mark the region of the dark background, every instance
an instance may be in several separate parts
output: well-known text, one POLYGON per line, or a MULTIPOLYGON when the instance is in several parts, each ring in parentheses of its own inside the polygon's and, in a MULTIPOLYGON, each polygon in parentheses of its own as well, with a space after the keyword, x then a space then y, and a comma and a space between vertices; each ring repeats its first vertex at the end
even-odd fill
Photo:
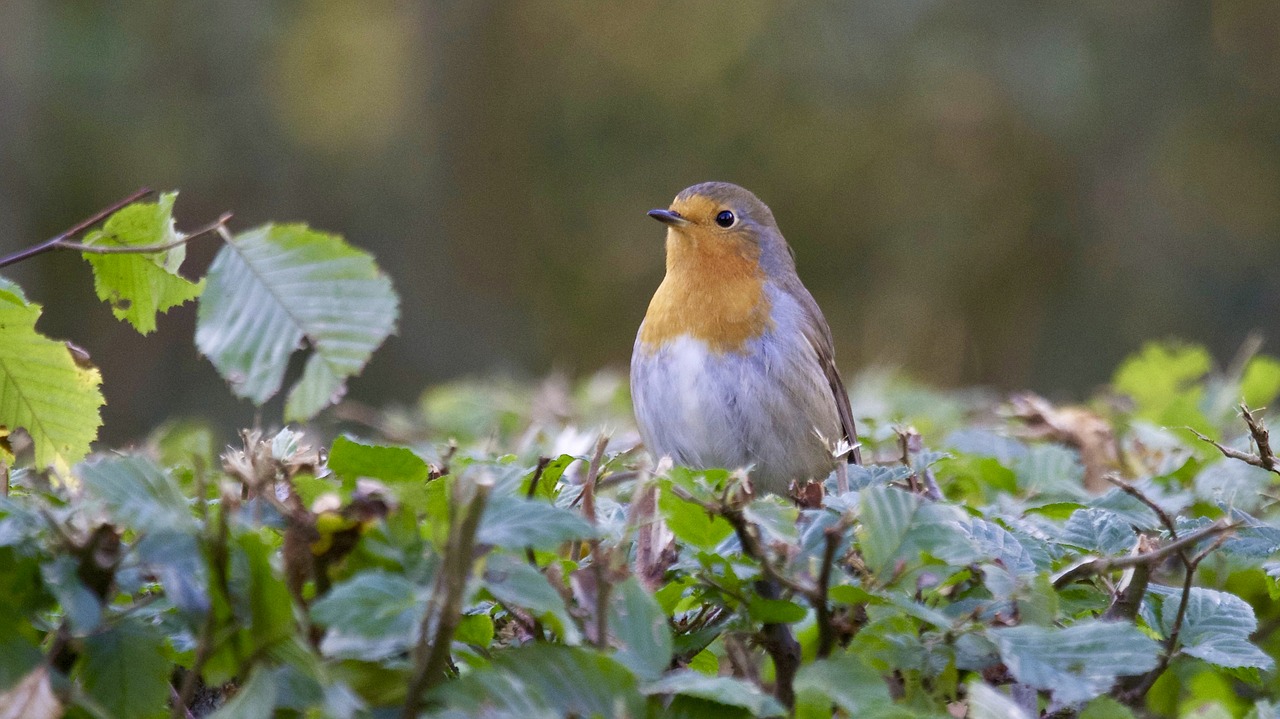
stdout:
MULTIPOLYGON (((771 205, 797 253, 801 274, 826 311, 846 375, 873 364, 893 364, 932 384, 983 383, 1077 398, 1107 379, 1118 360, 1148 339, 1181 336, 1227 357, 1253 328, 1280 337, 1280 4, 1270 0, 1189 1, 863 0, 852 2, 303 2, 134 0, 128 3, 0 1, 0 252, 38 242, 140 186, 179 190, 179 227, 191 228, 233 209, 239 230, 267 220, 304 220, 374 252, 404 298, 400 330, 353 385, 353 396, 373 404, 411 400, 425 386, 459 376, 577 374, 627 362, 634 332, 662 270, 662 229, 643 215, 693 182, 717 178, 745 184, 771 205)), ((142 339, 93 298, 88 265, 70 254, 44 257, 5 271, 47 308, 41 329, 88 348, 105 375, 107 438, 131 437, 173 414, 204 414, 244 423, 253 410, 233 401, 191 345, 192 308, 163 317, 159 333, 142 339)), ((217 245, 208 239, 191 250, 191 271, 203 269, 217 245)))

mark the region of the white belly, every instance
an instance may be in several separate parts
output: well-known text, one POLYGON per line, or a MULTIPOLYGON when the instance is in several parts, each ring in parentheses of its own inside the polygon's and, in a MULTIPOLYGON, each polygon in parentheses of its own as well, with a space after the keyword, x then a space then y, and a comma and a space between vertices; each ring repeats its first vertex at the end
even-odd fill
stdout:
POLYGON ((638 345, 632 359, 631 387, 639 429, 654 456, 670 455, 675 463, 696 468, 752 466, 757 488, 782 494, 790 481, 825 476, 835 466, 829 445, 841 437, 835 403, 812 348, 802 340, 785 344, 793 350, 787 351, 772 332, 747 343, 748 353, 715 353, 701 341, 685 335, 650 352, 638 345))

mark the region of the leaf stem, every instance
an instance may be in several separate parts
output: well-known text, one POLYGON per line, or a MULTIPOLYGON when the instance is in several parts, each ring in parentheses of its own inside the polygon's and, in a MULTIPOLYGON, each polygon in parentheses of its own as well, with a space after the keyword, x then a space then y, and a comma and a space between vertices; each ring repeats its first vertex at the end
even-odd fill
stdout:
POLYGON ((58 248, 60 243, 82 232, 105 219, 119 210, 148 195, 152 194, 153 190, 144 187, 124 198, 115 202, 50 239, 38 244, 10 254, 0 257, 0 269, 52 250, 58 248))

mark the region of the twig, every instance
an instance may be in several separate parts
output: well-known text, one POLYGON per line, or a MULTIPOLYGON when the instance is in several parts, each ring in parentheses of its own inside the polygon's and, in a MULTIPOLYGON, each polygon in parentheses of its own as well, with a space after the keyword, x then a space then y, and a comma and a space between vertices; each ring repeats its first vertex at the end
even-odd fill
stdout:
POLYGON ((0 258, 0 269, 57 248, 59 243, 72 237, 97 224, 121 209, 154 192, 149 188, 141 188, 130 195, 110 205, 45 242, 23 249, 0 258))
POLYGON ((160 245, 140 246, 110 246, 88 245, 67 240, 60 240, 52 246, 58 249, 64 249, 91 254, 152 254, 167 251, 186 244, 197 237, 215 232, 223 228, 233 217, 232 212, 225 212, 216 220, 201 227, 177 240, 160 245))
MULTIPOLYGON (((595 595, 596 645, 602 649, 608 646, 607 628, 608 622, 608 605, 609 583, 607 579, 607 559, 597 538, 589 540, 595 584, 595 595)), ((597 518, 595 508, 595 493, 604 454, 610 440, 608 435, 602 434, 598 440, 589 465, 582 492, 582 508, 584 516, 593 528, 597 527, 597 518)))
POLYGON ((811 603, 815 611, 819 635, 817 653, 817 658, 821 659, 829 656, 836 644, 836 633, 832 622, 831 611, 828 599, 830 580, 835 558, 844 530, 844 522, 842 520, 835 525, 826 529, 824 533, 825 546, 818 581, 816 596, 812 598, 811 603))
POLYGON ((1240 526, 1239 522, 1226 523, 1218 522, 1163 546, 1156 550, 1149 552, 1119 557, 1101 557, 1078 564, 1061 573, 1053 582, 1054 589, 1060 589, 1082 578, 1145 564, 1157 564, 1172 555, 1206 538, 1232 531, 1240 526))
MULTIPOLYGON (((773 566, 753 524, 747 520, 741 508, 731 505, 728 500, 728 490, 718 506, 698 501, 681 488, 673 485, 672 489, 677 495, 699 504, 709 512, 724 517, 734 529, 745 554, 759 562, 765 578, 754 582, 756 592, 764 599, 780 599, 780 586, 805 597, 816 607, 820 603, 825 607, 827 598, 815 588, 806 586, 784 575, 773 566)), ((795 704, 794 680, 801 662, 801 649, 786 623, 765 623, 761 629, 761 643, 773 662, 775 670, 774 696, 790 710, 795 704)))
POLYGON ((474 485, 474 492, 464 516, 451 530, 432 602, 423 618, 417 643, 414 649, 414 671, 410 682, 402 715, 403 719, 416 719, 421 705, 423 693, 444 680, 454 634, 461 620, 462 603, 469 573, 472 567, 475 538, 491 486, 489 481, 477 481, 474 485), (437 606, 434 638, 430 630, 432 609, 437 606))
POLYGON ((1239 451, 1223 445, 1193 428, 1188 427, 1199 439, 1211 444, 1225 456, 1275 473, 1280 475, 1280 464, 1270 445, 1269 431, 1261 419, 1255 417, 1247 406, 1243 403, 1238 406, 1242 416, 1258 449, 1258 454, 1239 451))

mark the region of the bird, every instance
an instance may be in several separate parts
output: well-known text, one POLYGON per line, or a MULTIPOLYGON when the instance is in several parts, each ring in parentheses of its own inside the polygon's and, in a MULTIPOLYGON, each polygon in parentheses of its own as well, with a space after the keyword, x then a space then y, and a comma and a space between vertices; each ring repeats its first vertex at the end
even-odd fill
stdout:
POLYGON ((753 489, 785 496, 792 482, 826 478, 839 462, 862 463, 850 401, 835 363, 832 332, 818 305, 798 276, 793 251, 780 231, 770 208, 747 189, 728 182, 703 182, 680 191, 668 208, 650 210, 648 215, 666 226, 666 270, 637 332, 631 360, 630 386, 639 434, 652 455, 695 469, 747 468, 753 489))

